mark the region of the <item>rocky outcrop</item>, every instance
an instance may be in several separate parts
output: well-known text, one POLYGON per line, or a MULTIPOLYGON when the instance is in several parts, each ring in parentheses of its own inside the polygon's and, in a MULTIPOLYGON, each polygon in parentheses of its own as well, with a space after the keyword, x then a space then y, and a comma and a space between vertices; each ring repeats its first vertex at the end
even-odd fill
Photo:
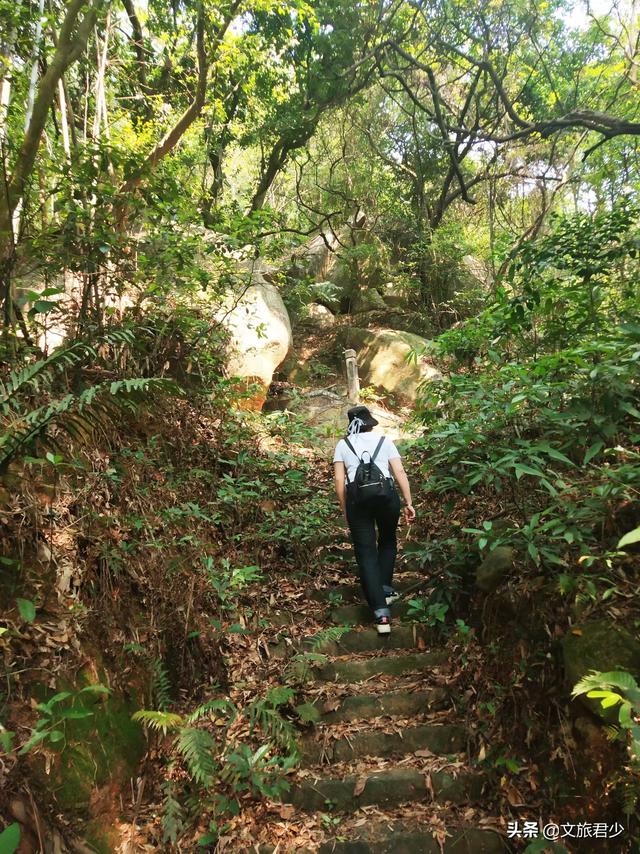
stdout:
POLYGON ((388 329, 372 330, 349 327, 340 330, 339 339, 342 348, 352 348, 356 350, 360 377, 362 386, 372 386, 379 390, 393 394, 400 402, 415 402, 419 385, 426 380, 433 380, 441 378, 439 371, 429 363, 423 355, 415 359, 408 358, 413 351, 421 352, 428 344, 427 340, 415 334, 403 331, 388 329))
POLYGON ((241 280, 220 311, 221 322, 229 334, 227 365, 228 374, 240 378, 248 385, 255 382, 259 390, 248 402, 250 408, 261 409, 274 373, 286 358, 292 344, 291 326, 288 313, 277 287, 268 280, 270 271, 268 267, 254 265, 241 280))
POLYGON ((498 546, 487 555, 478 568, 476 572, 476 584, 479 589, 485 592, 491 592, 496 590, 500 585, 505 576, 513 569, 514 563, 514 551, 511 547, 505 546, 498 546))
POLYGON ((310 321, 315 325, 321 328, 325 328, 333 326, 335 322, 335 317, 332 311, 324 305, 317 303, 312 303, 307 306, 307 314, 310 321))

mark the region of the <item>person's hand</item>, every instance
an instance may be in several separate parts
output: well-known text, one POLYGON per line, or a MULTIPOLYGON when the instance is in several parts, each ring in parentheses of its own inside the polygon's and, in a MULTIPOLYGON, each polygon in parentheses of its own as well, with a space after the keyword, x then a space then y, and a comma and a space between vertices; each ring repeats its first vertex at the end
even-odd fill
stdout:
POLYGON ((406 505, 404 508, 404 519, 407 524, 411 523, 416 517, 416 512, 413 505, 406 505))

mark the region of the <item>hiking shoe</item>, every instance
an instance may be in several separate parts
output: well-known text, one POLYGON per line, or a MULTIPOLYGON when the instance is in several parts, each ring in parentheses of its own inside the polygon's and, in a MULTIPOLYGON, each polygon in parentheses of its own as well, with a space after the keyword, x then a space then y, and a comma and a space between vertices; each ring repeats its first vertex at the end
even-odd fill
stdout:
POLYGON ((386 616, 381 616, 383 617, 378 617, 375 621, 376 632, 380 635, 389 634, 391 630, 391 623, 390 618, 386 616))
POLYGON ((395 590, 393 590, 385 595, 386 603, 389 606, 396 602, 400 598, 400 594, 395 590))

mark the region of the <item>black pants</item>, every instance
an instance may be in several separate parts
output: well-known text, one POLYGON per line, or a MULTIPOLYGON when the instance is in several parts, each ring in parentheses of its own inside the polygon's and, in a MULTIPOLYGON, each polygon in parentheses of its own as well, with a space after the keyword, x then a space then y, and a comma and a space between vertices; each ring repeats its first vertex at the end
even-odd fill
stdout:
POLYGON ((370 607, 376 616, 389 615, 389 610, 386 605, 384 587, 391 587, 394 568, 397 552, 397 541, 396 534, 400 511, 400 500, 397 492, 394 488, 391 496, 371 500, 365 504, 355 504, 348 495, 346 505, 347 517, 364 595, 370 607))

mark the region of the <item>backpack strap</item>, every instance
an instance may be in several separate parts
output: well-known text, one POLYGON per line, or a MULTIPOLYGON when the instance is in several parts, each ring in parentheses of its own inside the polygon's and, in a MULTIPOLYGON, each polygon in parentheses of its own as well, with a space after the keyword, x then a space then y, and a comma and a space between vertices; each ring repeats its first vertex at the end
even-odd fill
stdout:
POLYGON ((371 457, 372 464, 375 460, 384 442, 386 437, 383 435, 377 445, 372 456, 371 457))
POLYGON ((356 457, 358 460, 362 460, 358 454, 355 450, 349 439, 345 437, 344 440, 345 442, 348 447, 356 457))

